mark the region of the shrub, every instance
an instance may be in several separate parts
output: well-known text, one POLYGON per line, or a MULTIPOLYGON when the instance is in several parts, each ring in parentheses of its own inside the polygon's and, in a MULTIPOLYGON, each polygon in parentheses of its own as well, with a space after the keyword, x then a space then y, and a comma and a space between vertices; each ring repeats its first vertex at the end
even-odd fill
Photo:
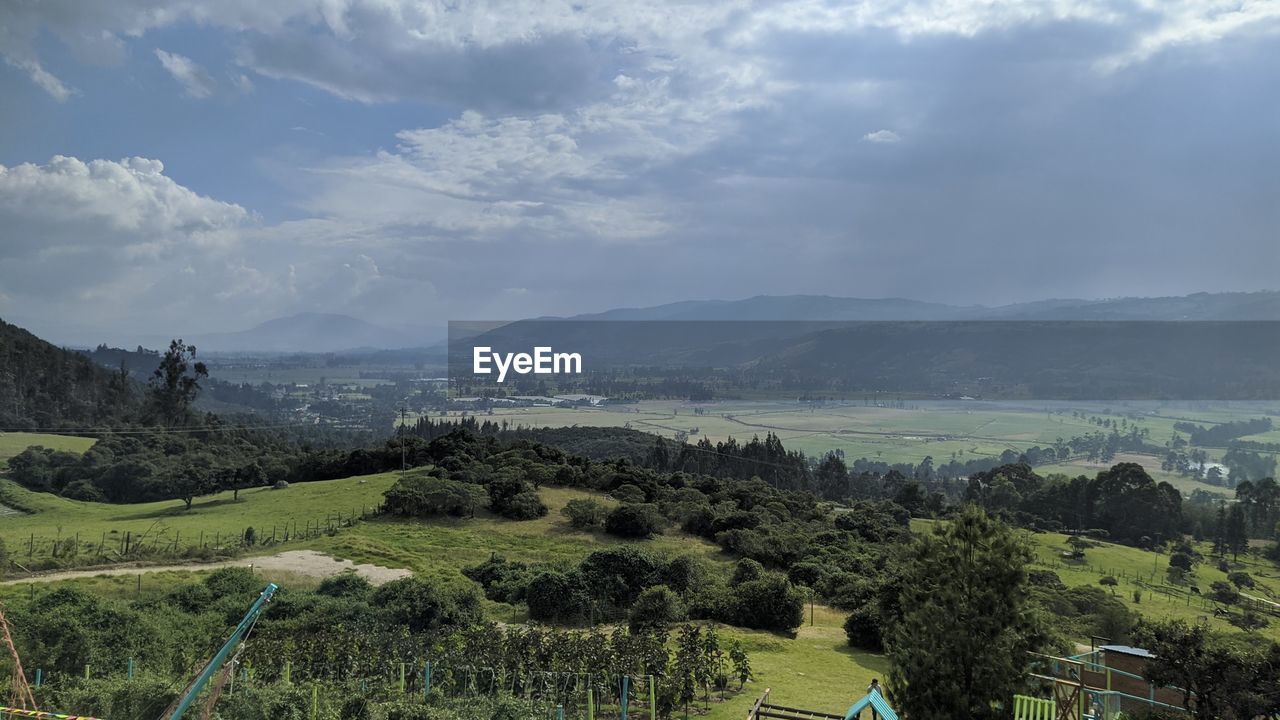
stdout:
POLYGON ((389 621, 406 625, 411 631, 418 632, 433 630, 446 626, 465 626, 480 621, 482 617, 480 600, 474 590, 449 587, 439 587, 417 577, 409 577, 389 582, 376 590, 371 601, 374 606, 382 609, 387 616, 389 621))
POLYGON ((606 532, 619 537, 630 538, 647 538, 662 531, 663 519, 656 506, 651 504, 631 504, 618 507, 608 514, 605 525, 606 532))
POLYGON ((384 493, 383 512, 408 517, 422 517, 440 515, 459 517, 472 517, 477 506, 483 505, 485 493, 482 488, 474 484, 449 480, 430 474, 420 472, 403 477, 384 493))
POLYGON ((640 504, 645 502, 646 496, 643 490, 637 486, 632 484, 623 484, 612 491, 610 494, 613 498, 624 504, 640 504))
POLYGON ((1169 564, 1170 568, 1177 568, 1186 572, 1191 570, 1193 563, 1193 558, 1189 554, 1182 552, 1175 552, 1170 557, 1169 564))
POLYGON ((845 621, 844 628, 848 644, 852 647, 873 652, 884 652, 883 635, 883 625, 877 605, 873 603, 869 603, 859 608, 854 610, 845 621))
POLYGON ((577 529, 584 530, 597 528, 603 525, 608 512, 604 505, 592 499, 574 499, 569 501, 560 513, 568 518, 571 526, 577 529))
POLYGON ((1118 581, 1115 577, 1111 576, 1105 576, 1099 580, 1099 584, 1110 587, 1114 587, 1118 585, 1118 581))
POLYGON ((737 586, 743 583, 759 579, 764 575, 765 571, 763 565, 757 561, 749 558, 745 558, 738 561, 730 582, 731 586, 737 586))
POLYGON ((352 570, 347 570, 337 575, 326 578, 322 580, 316 592, 321 595, 344 598, 365 599, 369 597, 373 591, 373 586, 363 577, 352 570))
POLYGON ((252 570, 246 567, 230 567, 218 569, 202 581, 215 599, 232 596, 255 596, 265 587, 264 582, 257 577, 252 570))
POLYGON ((550 510, 542 503, 536 491, 526 490, 511 497, 499 511, 502 516, 514 520, 531 520, 545 516, 550 510))
POLYGON ((551 622, 568 623, 580 621, 588 617, 591 607, 589 591, 580 573, 576 571, 562 572, 549 570, 538 574, 529 583, 526 593, 530 619, 551 622))
POLYGON ((629 627, 634 634, 648 630, 664 631, 669 624, 684 620, 686 613, 680 599, 672 589, 664 585, 658 585, 644 589, 629 612, 629 627))
POLYGON ((1257 585, 1253 577, 1246 572, 1240 571, 1229 573, 1228 579, 1232 584, 1239 588, 1253 588, 1257 585))
POLYGON ((760 578, 747 581, 735 586, 732 618, 721 618, 726 622, 748 628, 783 631, 787 631, 799 626, 803 622, 804 593, 780 575, 771 573, 760 578))

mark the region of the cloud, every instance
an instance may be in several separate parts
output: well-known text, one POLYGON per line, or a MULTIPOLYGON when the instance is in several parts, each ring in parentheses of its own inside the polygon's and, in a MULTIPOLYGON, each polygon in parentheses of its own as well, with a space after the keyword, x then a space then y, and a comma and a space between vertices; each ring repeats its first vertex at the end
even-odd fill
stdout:
POLYGON ((215 84, 213 78, 200 66, 187 57, 174 53, 170 53, 157 48, 154 53, 166 71, 183 86, 185 94, 189 97, 197 99, 207 98, 213 93, 215 84))
POLYGON ((10 64, 26 72, 31 80, 38 86, 59 102, 64 102, 74 94, 74 90, 65 85, 61 80, 49 72, 37 61, 33 59, 20 60, 12 58, 7 58, 10 64))
POLYGON ((865 141, 876 143, 898 143, 902 138, 896 133, 890 130, 884 129, 874 131, 866 134, 861 138, 865 141))

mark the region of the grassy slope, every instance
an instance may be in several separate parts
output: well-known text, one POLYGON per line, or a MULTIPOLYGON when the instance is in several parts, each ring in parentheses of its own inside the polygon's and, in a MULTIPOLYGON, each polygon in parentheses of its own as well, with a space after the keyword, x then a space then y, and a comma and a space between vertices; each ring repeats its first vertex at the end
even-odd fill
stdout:
POLYGON ((178 500, 128 505, 116 505, 75 501, 47 494, 28 491, 8 480, 0 480, 7 494, 36 513, 9 517, 0 524, 0 535, 8 544, 16 559, 21 559, 21 547, 32 534, 45 539, 80 534, 82 542, 100 542, 104 533, 109 541, 126 533, 172 539, 177 532, 187 541, 193 541, 203 532, 210 541, 217 532, 223 535, 242 533, 250 524, 269 534, 271 527, 296 521, 300 530, 309 521, 323 520, 326 515, 340 512, 345 516, 360 512, 362 505, 371 509, 380 504, 382 492, 394 482, 394 475, 389 473, 359 478, 296 484, 285 490, 263 488, 241 491, 239 502, 233 502, 231 491, 199 498, 189 512, 178 500))
MULTIPOLYGON (((461 568, 483 561, 493 552, 528 562, 573 562, 602 547, 632 544, 668 554, 694 553, 727 570, 730 560, 712 543, 674 531, 649 541, 625 541, 600 533, 575 532, 558 512, 570 499, 589 496, 610 504, 603 496, 575 489, 543 488, 540 493, 551 513, 536 521, 514 522, 483 513, 471 520, 440 519, 410 522, 376 520, 362 523, 329 536, 284 546, 290 548, 315 548, 349 560, 407 568, 444 580, 461 581, 461 568)), ((158 525, 186 537, 254 525, 282 524, 285 517, 319 517, 336 507, 349 508, 363 503, 374 505, 396 476, 392 473, 356 478, 293 485, 286 491, 256 490, 241 493, 241 502, 231 502, 229 493, 202 499, 187 513, 178 501, 122 506, 78 502, 23 490, 4 480, 37 514, 0 522, 0 535, 17 551, 28 534, 80 533, 95 537, 110 530, 157 531, 158 525)), ((794 637, 722 626, 722 640, 739 639, 750 652, 756 679, 740 694, 713 703, 709 716, 714 719, 741 717, 764 687, 772 688, 776 702, 837 712, 845 709, 873 677, 883 677, 887 667, 882 657, 848 649, 842 627, 844 613, 817 605, 813 612, 814 624, 801 627, 794 637)), ((138 578, 97 576, 68 582, 101 595, 131 599, 138 596, 138 578)), ((150 573, 142 578, 141 597, 199 577, 199 571, 150 573)), ((489 602, 490 615, 506 621, 523 620, 520 609, 489 602)), ((0 587, 0 599, 32 592, 30 585, 0 587)), ((312 579, 268 577, 285 585, 314 584, 312 579)))
POLYGON ((4 467, 8 458, 18 454, 30 446, 41 446, 54 449, 83 453, 97 441, 91 438, 39 433, 20 433, 0 432, 0 468, 4 467))

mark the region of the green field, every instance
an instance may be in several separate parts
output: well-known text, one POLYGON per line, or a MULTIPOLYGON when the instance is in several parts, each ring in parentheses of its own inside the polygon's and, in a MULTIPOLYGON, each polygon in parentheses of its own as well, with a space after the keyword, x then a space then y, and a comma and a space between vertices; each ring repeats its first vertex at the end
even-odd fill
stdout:
POLYGON ((296 484, 284 490, 262 488, 240 491, 240 501, 233 501, 231 491, 198 498, 189 511, 180 500, 126 505, 82 502, 25 490, 11 481, 0 479, 0 492, 18 506, 34 512, 6 517, 0 525, 0 538, 4 538, 14 560, 21 563, 29 556, 29 544, 34 536, 38 547, 54 539, 77 537, 82 545, 106 544, 108 549, 118 545, 128 533, 136 543, 178 543, 185 547, 203 541, 212 545, 216 539, 240 536, 247 527, 254 526, 260 539, 269 536, 273 528, 282 539, 286 525, 303 530, 308 524, 321 523, 340 514, 345 517, 373 510, 381 503, 383 491, 395 480, 391 473, 360 478, 296 484))
MULTIPOLYGON (((1261 416, 1266 409, 1253 404, 1223 404, 1210 410, 1199 407, 1141 405, 1112 407, 947 401, 912 401, 903 409, 849 403, 812 406, 793 402, 725 401, 695 405, 672 401, 649 401, 593 408, 502 408, 480 418, 535 427, 596 426, 626 426, 671 438, 685 432, 692 441, 705 437, 716 443, 732 437, 741 441, 773 432, 789 450, 800 450, 813 457, 838 449, 850 460, 865 458, 892 463, 918 463, 931 456, 936 464, 995 457, 1007 450, 1018 452, 1103 429, 1071 413, 1077 411, 1148 429, 1152 443, 1161 444, 1174 434, 1173 424, 1183 418, 1206 424, 1261 416)), ((1161 458, 1151 455, 1126 455, 1106 464, 1080 461, 1038 467, 1038 472, 1092 475, 1119 461, 1140 462, 1157 480, 1167 480, 1186 495, 1197 489, 1229 495, 1223 488, 1160 470, 1161 458)), ((1219 458, 1221 451, 1209 452, 1211 462, 1219 458)))
POLYGON ((82 453, 94 444, 95 439, 65 435, 61 435, 37 433, 12 433, 0 432, 0 469, 4 468, 7 460, 31 446, 42 446, 46 448, 82 453))

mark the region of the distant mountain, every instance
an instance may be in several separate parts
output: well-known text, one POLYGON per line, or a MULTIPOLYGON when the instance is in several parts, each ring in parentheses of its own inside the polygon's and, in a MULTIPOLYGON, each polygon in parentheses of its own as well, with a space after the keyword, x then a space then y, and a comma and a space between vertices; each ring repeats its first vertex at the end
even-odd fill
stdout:
POLYGON ((406 329, 391 329, 342 314, 303 313, 296 315, 270 320, 244 331, 209 334, 186 338, 204 352, 338 352, 362 348, 395 349, 426 346, 437 339, 406 329))
POLYGON ((1073 320, 1280 320, 1280 291, 1264 291, 1248 293, 1199 293, 1186 296, 1147 298, 1122 298, 1101 300, 1055 299, 991 307, 981 306, 957 306, 898 298, 872 299, 806 295, 774 296, 757 296, 741 300, 686 301, 644 308, 627 308, 574 316, 569 319, 594 321, 613 320, 797 320, 822 321, 1073 320))

